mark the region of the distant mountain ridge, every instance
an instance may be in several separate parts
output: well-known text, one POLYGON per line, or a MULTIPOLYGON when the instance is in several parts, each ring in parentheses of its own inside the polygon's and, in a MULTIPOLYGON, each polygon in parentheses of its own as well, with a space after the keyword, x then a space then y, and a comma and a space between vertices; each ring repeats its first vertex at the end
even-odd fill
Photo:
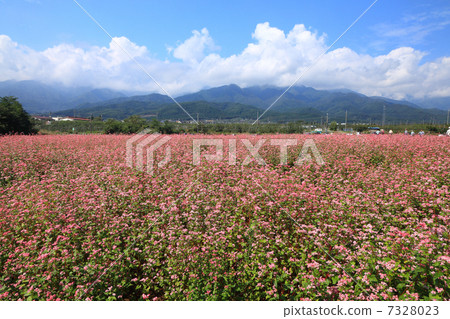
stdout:
MULTIPOLYGON (((161 120, 192 120, 189 116, 167 96, 156 93, 142 95, 128 96, 124 93, 108 89, 70 88, 46 85, 35 81, 23 81, 19 82, 8 81, 0 83, 0 96, 9 95, 17 96, 28 112, 37 113, 53 112, 60 115, 95 116, 123 119, 131 115, 139 115, 145 117, 156 117, 161 120)), ((317 90, 311 87, 294 86, 260 119, 264 121, 283 121, 300 120, 321 122, 328 116, 329 120, 344 121, 346 110, 348 115, 348 121, 381 122, 384 113, 386 121, 437 122, 446 119, 446 112, 442 110, 425 108, 407 101, 399 101, 382 97, 369 97, 347 89, 327 90, 317 90)), ((193 116, 198 113, 201 120, 254 120, 266 110, 286 89, 270 86, 258 86, 242 88, 234 84, 207 89, 194 93, 179 96, 175 99, 193 116)))
MULTIPOLYGON (((284 121, 299 120, 320 122, 325 120, 328 113, 328 119, 343 122, 347 111, 348 121, 381 122, 384 113, 387 122, 391 121, 437 121, 445 116, 444 111, 435 109, 424 109, 410 102, 404 102, 378 97, 369 97, 359 93, 348 90, 336 90, 332 91, 318 90, 309 87, 297 86, 290 89, 263 117, 261 121, 284 121)), ((260 115, 284 92, 285 88, 262 86, 243 88, 232 84, 219 87, 202 90, 198 92, 177 97, 176 100, 193 116, 199 113, 200 119, 209 120, 255 120, 260 115)), ((86 116, 91 115, 122 119, 134 114, 144 116, 151 114, 161 120, 190 120, 191 118, 168 97, 154 93, 147 95, 125 97, 83 106, 74 111, 78 114, 86 116)), ((73 114, 73 109, 60 114, 73 114)))
POLYGON ((48 85, 37 81, 28 80, 24 81, 8 81, 0 82, 0 96, 16 96, 28 112, 33 113, 47 113, 70 108, 89 103, 94 103, 127 96, 123 93, 109 89, 94 89, 86 87, 70 88, 59 85, 48 85))
POLYGON ((419 105, 424 108, 435 108, 443 110, 449 110, 450 108, 450 97, 434 97, 436 98, 418 99, 417 99, 411 101, 419 105))

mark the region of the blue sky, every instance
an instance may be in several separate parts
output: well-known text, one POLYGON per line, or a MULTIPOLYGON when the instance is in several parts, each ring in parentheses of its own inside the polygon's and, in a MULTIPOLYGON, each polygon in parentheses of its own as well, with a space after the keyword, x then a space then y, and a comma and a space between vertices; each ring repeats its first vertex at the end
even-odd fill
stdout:
MULTIPOLYGON (((267 52, 271 51, 266 40, 278 30, 287 36, 297 24, 305 27, 297 32, 301 40, 279 42, 270 40, 279 48, 288 43, 297 48, 311 46, 311 52, 320 53, 320 48, 327 48, 374 0, 314 1, 310 0, 274 1, 190 1, 168 0, 163 1, 121 0, 78 0, 113 36, 127 40, 122 45, 142 48, 136 56, 157 76, 166 64, 174 78, 188 71, 207 72, 205 68, 213 62, 207 56, 220 57, 216 62, 235 67, 236 73, 246 65, 234 64, 233 56, 240 57, 242 64, 252 44, 261 44, 258 61, 268 61, 267 52), (300 34, 307 35, 308 31, 315 37, 315 42, 302 42, 300 34), (256 36, 257 26, 267 22, 266 28, 260 27, 260 37, 256 36), (193 36, 193 41, 177 51, 176 49, 193 36), (196 51, 191 54, 185 50, 196 51)), ((423 1, 411 0, 379 0, 367 13, 331 50, 346 48, 352 50, 344 54, 348 59, 355 53, 361 60, 359 64, 345 67, 356 68, 364 64, 368 55, 377 67, 377 57, 386 56, 400 48, 412 48, 414 52, 405 50, 400 54, 394 54, 389 58, 394 69, 396 64, 391 59, 409 59, 418 68, 427 63, 433 63, 450 55, 450 2, 442 0, 423 1)), ((86 15, 72 0, 0 0, 0 34, 9 37, 3 42, 4 65, 11 42, 15 44, 15 49, 27 60, 27 54, 33 54, 30 60, 37 59, 34 66, 26 65, 27 73, 14 73, 11 65, 5 66, 0 62, 0 69, 9 67, 0 80, 6 80, 6 73, 21 79, 50 77, 37 74, 35 68, 38 63, 54 63, 50 66, 61 71, 61 61, 55 57, 55 52, 46 52, 50 48, 59 48, 58 52, 81 49, 83 55, 88 53, 101 55, 101 48, 110 48, 111 41, 86 15)), ((313 57, 301 61, 294 57, 295 51, 288 49, 293 58, 287 59, 291 69, 274 73, 272 80, 269 75, 263 73, 262 82, 257 80, 257 74, 241 79, 232 76, 228 79, 241 85, 268 84, 283 85, 295 78, 313 57), (274 81, 275 78, 286 77, 286 82, 274 81)), ((201 76, 197 86, 178 84, 162 75, 161 81, 177 92, 189 91, 222 83, 216 79, 209 81, 201 76)), ((368 88, 363 92, 403 98, 414 93, 414 89, 405 89, 399 94, 382 89, 397 79, 379 78, 386 82, 375 90, 368 88)), ((319 75, 314 79, 305 79, 305 84, 326 88, 339 87, 339 83, 326 83, 317 79, 325 77, 319 75)), ((450 95, 450 89, 442 82, 443 87, 436 91, 434 95, 450 95)), ((83 76, 78 74, 65 84, 78 84, 83 76)), ((360 91, 360 87, 352 87, 351 82, 344 79, 341 84, 360 91)), ((282 58, 282 53, 273 51, 274 57, 282 58)), ((151 86, 138 86, 143 90, 151 90, 151 86)), ((125 59, 120 67, 127 69, 125 59)), ((108 87, 120 88, 118 83, 108 87)), ((22 63, 16 59, 14 67, 22 63)), ((337 61, 329 54, 329 60, 337 61)), ((53 73, 50 78, 59 79, 53 73)), ((87 57, 78 57, 85 62, 87 57)), ((334 55, 343 54, 339 50, 334 55)), ((448 78, 446 73, 440 77, 448 78)), ((322 70, 329 70, 324 65, 322 70)))

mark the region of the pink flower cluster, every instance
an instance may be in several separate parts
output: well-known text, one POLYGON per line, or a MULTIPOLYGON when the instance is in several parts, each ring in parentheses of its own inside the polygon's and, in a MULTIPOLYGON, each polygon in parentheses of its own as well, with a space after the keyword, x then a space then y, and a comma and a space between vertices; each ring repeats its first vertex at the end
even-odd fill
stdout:
MULTIPOLYGON (((126 166, 125 157, 127 136, 99 135, 0 136, 0 300, 391 300, 450 300, 450 238, 449 234, 450 210, 450 139, 432 136, 417 138, 402 135, 386 136, 318 136, 313 138, 326 164, 318 166, 314 161, 294 166, 307 135, 271 135, 264 139, 295 138, 298 145, 289 147, 287 164, 280 165, 279 148, 264 144, 258 152, 267 164, 261 166, 254 160, 247 165, 241 165, 250 152, 238 139, 249 139, 254 146, 262 136, 224 136, 174 135, 168 143, 172 150, 171 161, 151 175, 126 166), (224 161, 207 161, 203 156, 215 149, 204 147, 200 166, 193 164, 192 143, 193 138, 224 139, 224 161), (229 139, 237 139, 236 165, 228 165, 229 139)), ((165 156, 162 148, 156 155, 156 162, 165 156)))

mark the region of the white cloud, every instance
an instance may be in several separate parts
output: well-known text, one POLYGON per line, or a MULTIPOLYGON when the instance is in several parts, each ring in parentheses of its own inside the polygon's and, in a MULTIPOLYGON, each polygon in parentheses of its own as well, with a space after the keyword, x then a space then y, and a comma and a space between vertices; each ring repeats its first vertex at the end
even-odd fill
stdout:
POLYGON ((192 31, 193 35, 188 39, 174 49, 170 48, 169 52, 173 50, 173 56, 186 62, 192 64, 196 64, 204 58, 205 54, 205 50, 212 51, 218 50, 212 38, 211 38, 207 29, 203 28, 200 32, 196 30, 192 31))
POLYGON ((374 25, 372 28, 376 36, 377 40, 373 41, 370 45, 379 49, 383 49, 395 43, 402 45, 416 45, 425 43, 434 32, 446 29, 450 24, 450 9, 444 9, 440 11, 424 11, 420 13, 405 15, 403 17, 400 21, 385 22, 374 25))
MULTIPOLYGON (((81 85, 138 91, 157 92, 158 88, 147 76, 120 48, 126 49, 167 91, 175 95, 195 91, 202 88, 235 83, 241 86, 261 85, 266 84, 281 86, 289 86, 326 48, 326 35, 319 35, 309 30, 303 25, 297 25, 287 33, 266 23, 257 25, 253 35, 254 41, 239 53, 225 58, 214 52, 218 49, 206 28, 199 31, 193 31, 192 36, 170 51, 179 61, 174 62, 154 59, 145 46, 140 46, 123 37, 115 38, 108 47, 93 47, 82 49, 70 44, 61 44, 40 52, 17 44, 7 36, 0 34, 0 81, 12 79, 16 80, 33 79, 48 82, 61 82, 67 85, 81 85)), ((443 57, 431 62, 421 63, 425 53, 409 47, 400 47, 385 55, 373 56, 357 53, 349 48, 335 48, 323 56, 321 60, 302 77, 299 83, 321 89, 347 88, 369 95, 379 95, 394 98, 450 96, 450 57, 443 57)))

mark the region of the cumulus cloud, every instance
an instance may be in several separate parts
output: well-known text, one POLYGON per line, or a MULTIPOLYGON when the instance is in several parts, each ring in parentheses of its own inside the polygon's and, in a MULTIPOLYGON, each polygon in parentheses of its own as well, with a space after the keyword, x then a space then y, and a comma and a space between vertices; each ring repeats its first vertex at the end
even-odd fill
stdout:
POLYGON ((191 64, 195 64, 202 60, 205 56, 206 50, 210 51, 214 51, 219 49, 214 43, 213 39, 211 38, 207 29, 203 28, 200 32, 196 30, 192 31, 193 35, 188 39, 174 49, 170 48, 169 52, 173 50, 173 56, 186 62, 191 64))
MULTIPOLYGON (((203 88, 235 83, 241 86, 264 85, 287 86, 293 83, 327 47, 326 35, 313 32, 300 23, 287 33, 266 23, 257 24, 252 36, 253 40, 243 51, 224 58, 217 53, 218 48, 206 28, 199 31, 193 31, 192 36, 169 51, 177 61, 155 60, 145 46, 141 46, 124 37, 114 38, 108 47, 93 46, 87 49, 83 49, 70 44, 61 44, 43 51, 36 51, 16 43, 6 35, 0 35, 0 81, 12 79, 16 80, 33 79, 48 82, 59 82, 69 85, 85 85, 135 91, 158 92, 158 88, 148 76, 123 52, 122 47, 151 74, 166 90, 175 95, 195 91, 203 88)), ((360 54, 346 47, 340 47, 330 51, 299 80, 298 84, 323 89, 347 88, 369 95, 379 95, 396 99, 446 96, 450 96, 450 57, 443 57, 431 62, 421 63, 425 53, 410 47, 400 47, 384 55, 373 56, 365 54, 360 54)))

